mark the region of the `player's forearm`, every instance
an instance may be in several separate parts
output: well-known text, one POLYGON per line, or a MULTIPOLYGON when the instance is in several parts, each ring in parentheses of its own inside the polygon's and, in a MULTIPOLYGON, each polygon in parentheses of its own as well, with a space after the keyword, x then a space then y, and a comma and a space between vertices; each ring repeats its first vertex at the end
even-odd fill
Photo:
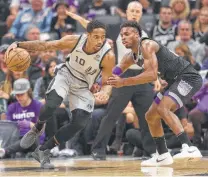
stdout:
POLYGON ((86 29, 88 24, 90 21, 89 21, 84 18, 80 16, 79 16, 78 20, 81 25, 86 29))
POLYGON ((141 84, 149 83, 157 80, 157 75, 156 75, 151 72, 143 72, 145 73, 141 73, 140 75, 134 77, 124 78, 123 81, 123 86, 129 86, 141 84))
POLYGON ((42 41, 28 41, 26 42, 18 42, 17 45, 19 47, 25 49, 29 51, 45 51, 55 49, 57 48, 54 46, 50 46, 46 43, 48 42, 42 41))

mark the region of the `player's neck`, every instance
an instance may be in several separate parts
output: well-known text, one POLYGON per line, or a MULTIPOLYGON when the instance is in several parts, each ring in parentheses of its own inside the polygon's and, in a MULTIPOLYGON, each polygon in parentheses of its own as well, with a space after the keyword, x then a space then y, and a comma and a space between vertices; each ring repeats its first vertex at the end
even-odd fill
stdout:
POLYGON ((93 45, 89 45, 91 44, 87 41, 83 48, 84 51, 88 53, 92 53, 96 52, 95 49, 91 46, 93 45))
POLYGON ((131 49, 133 52, 134 53, 137 55, 138 55, 139 51, 138 45, 140 44, 138 42, 136 46, 135 44, 131 49))

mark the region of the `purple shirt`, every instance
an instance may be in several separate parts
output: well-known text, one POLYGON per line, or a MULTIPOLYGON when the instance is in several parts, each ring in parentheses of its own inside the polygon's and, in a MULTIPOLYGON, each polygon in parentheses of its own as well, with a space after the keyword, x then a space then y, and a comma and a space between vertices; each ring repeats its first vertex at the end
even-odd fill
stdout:
POLYGON ((207 86, 204 84, 201 88, 193 97, 194 100, 199 100, 199 101, 196 107, 197 109, 205 113, 208 113, 208 86, 207 86))
MULTIPOLYGON (((32 100, 31 104, 29 106, 23 107, 18 103, 20 102, 11 103, 13 104, 9 105, 7 113, 7 120, 14 121, 12 122, 17 122, 27 120, 25 121, 36 123, 38 119, 42 105, 39 101, 35 100, 32 100)), ((19 127, 20 132, 20 136, 24 136, 30 129, 29 123, 28 126, 24 127, 19 127)), ((44 137, 46 135, 42 135, 41 138, 41 142, 44 137)))

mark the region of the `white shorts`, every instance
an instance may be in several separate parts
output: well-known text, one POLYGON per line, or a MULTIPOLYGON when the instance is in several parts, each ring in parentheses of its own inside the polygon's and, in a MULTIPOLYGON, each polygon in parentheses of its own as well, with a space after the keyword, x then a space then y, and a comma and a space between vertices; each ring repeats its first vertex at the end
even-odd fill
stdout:
POLYGON ((72 75, 66 65, 62 65, 62 66, 58 71, 56 75, 50 83, 47 90, 46 94, 48 94, 50 91, 55 90, 59 96, 61 96, 64 100, 68 95, 69 99, 70 111, 72 111, 75 109, 82 109, 88 112, 92 112, 94 108, 94 97, 92 93, 90 91, 86 82, 80 80, 72 75))

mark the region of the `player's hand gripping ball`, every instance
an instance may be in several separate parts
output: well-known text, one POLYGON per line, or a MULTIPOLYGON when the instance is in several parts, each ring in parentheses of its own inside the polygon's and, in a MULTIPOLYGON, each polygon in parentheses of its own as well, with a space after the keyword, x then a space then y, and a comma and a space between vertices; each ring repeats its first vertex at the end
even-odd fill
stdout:
POLYGON ((29 53, 24 49, 15 47, 15 44, 12 44, 7 50, 5 54, 5 62, 6 64, 8 69, 12 71, 16 71, 19 72, 27 70, 30 65, 31 61, 31 59, 29 53))

